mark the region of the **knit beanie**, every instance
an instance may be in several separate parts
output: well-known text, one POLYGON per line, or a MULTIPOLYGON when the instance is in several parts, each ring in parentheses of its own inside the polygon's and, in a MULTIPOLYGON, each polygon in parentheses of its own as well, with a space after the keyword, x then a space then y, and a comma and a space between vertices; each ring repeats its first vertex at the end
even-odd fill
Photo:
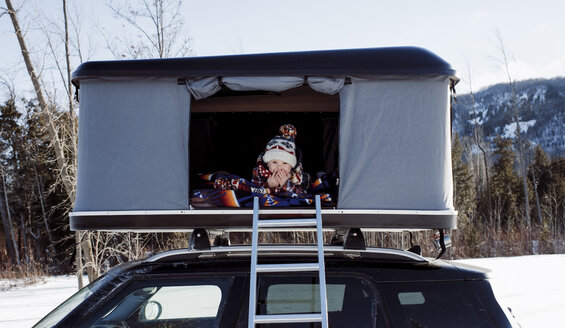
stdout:
POLYGON ((295 140, 297 132, 294 126, 290 124, 284 124, 279 129, 279 134, 269 141, 265 149, 263 157, 263 161, 267 163, 272 160, 279 160, 288 163, 294 168, 297 164, 295 140))

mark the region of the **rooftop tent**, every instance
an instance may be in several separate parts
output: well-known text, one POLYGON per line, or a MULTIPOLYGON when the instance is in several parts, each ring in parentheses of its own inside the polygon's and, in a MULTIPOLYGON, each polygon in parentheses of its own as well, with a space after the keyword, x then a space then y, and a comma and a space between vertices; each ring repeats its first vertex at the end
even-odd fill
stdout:
MULTIPOLYGON (((450 146, 449 90, 457 81, 450 66, 439 57, 423 49, 404 47, 366 49, 128 61, 90 62, 81 65, 73 75, 73 83, 79 88, 80 110, 77 196, 70 223, 72 229, 177 229, 201 227, 251 226, 249 210, 234 209, 210 210, 192 209, 188 202, 192 167, 207 157, 192 144, 202 136, 192 134, 203 126, 191 124, 191 120, 221 119, 222 115, 246 114, 253 120, 269 121, 263 116, 273 112, 303 120, 301 114, 308 114, 307 123, 334 122, 318 129, 326 131, 329 125, 336 131, 324 134, 319 140, 325 144, 328 135, 335 135, 339 150, 339 196, 336 209, 324 209, 324 225, 384 228, 455 228, 456 213, 453 209, 450 146)), ((245 122, 238 116, 231 116, 226 123, 245 122)), ((306 133, 306 140, 315 137, 314 132, 306 133)))

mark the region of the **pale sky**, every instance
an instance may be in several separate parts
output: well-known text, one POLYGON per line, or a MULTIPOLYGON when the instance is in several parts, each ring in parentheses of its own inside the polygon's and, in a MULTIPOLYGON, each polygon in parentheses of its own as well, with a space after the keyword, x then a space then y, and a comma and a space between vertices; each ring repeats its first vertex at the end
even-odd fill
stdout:
MULTIPOLYGON (((474 92, 493 83, 507 82, 506 73, 496 63, 494 57, 500 58, 497 35, 499 31, 510 59, 510 74, 516 80, 565 76, 565 43, 562 39, 565 32, 565 1, 559 0, 514 1, 508 0, 477 0, 469 1, 447 0, 429 1, 413 0, 377 1, 291 0, 279 1, 257 0, 207 0, 203 1, 185 0, 183 6, 187 34, 193 38, 193 46, 196 56, 273 52, 399 46, 418 46, 432 51, 450 63, 461 79, 457 89, 460 94, 469 91, 469 69, 474 92)), ((100 35, 98 24, 115 33, 122 33, 121 24, 115 20, 103 1, 67 0, 70 6, 78 7, 81 14, 81 31, 90 41, 90 60, 113 60, 100 35)), ((12 71, 21 66, 22 72, 17 74, 27 78, 16 41, 9 17, 5 15, 0 18, 0 43, 4 48, 0 55, 0 69, 12 71)), ((33 15, 37 7, 46 11, 52 20, 61 20, 60 8, 62 0, 26 0, 21 19, 36 20, 33 15)), ((35 48, 36 58, 41 58, 36 54, 47 49, 35 48)), ((38 32, 30 26, 30 35, 38 32)))

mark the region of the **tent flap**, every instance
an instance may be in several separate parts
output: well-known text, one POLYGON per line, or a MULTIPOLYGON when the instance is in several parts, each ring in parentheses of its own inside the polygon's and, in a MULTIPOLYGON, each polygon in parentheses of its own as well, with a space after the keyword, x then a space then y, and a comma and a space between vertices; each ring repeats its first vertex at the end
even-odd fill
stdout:
POLYGON ((218 92, 221 88, 218 78, 214 77, 207 77, 203 78, 193 78, 187 79, 187 88, 193 97, 197 100, 203 99, 208 97, 218 92))
POLYGON ((322 77, 316 76, 312 77, 290 76, 264 76, 260 77, 220 77, 187 78, 187 87, 191 95, 197 100, 206 98, 221 90, 222 85, 234 91, 254 91, 259 90, 263 91, 282 92, 294 88, 300 87, 306 81, 309 86, 314 90, 318 92, 332 95, 338 93, 345 83, 345 78, 322 77))
POLYGON ((81 105, 80 111, 78 172, 77 191, 75 211, 148 210, 188 209, 188 144, 190 97, 185 85, 178 85, 177 79, 139 79, 122 81, 118 80, 109 81, 92 79, 82 81, 80 92, 81 105))
POLYGON ((340 78, 318 77, 308 77, 308 83, 311 88, 316 91, 319 92, 332 95, 338 93, 343 87, 345 82, 345 78, 340 78))
POLYGON ((346 209, 391 209, 414 210, 453 210, 448 92, 449 78, 424 80, 353 80, 351 84, 344 87, 340 93, 340 179, 338 207, 346 209))

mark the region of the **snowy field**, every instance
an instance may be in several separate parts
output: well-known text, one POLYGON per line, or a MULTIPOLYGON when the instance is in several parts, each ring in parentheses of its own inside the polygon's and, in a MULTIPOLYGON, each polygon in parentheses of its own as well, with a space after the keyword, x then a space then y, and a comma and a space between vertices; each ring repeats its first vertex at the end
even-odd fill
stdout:
MULTIPOLYGON (((565 271, 565 255, 540 255, 532 256, 462 260, 459 261, 492 270, 491 274, 491 283, 496 296, 501 304, 511 308, 514 314, 523 327, 552 327, 563 326, 562 311, 565 307, 565 286, 563 275, 565 271)), ((0 328, 27 328, 31 326, 56 306, 77 291, 77 278, 72 276, 46 278, 44 283, 26 287, 18 286, 5 290, 7 285, 14 283, 0 280, 0 307, 0 328)))

